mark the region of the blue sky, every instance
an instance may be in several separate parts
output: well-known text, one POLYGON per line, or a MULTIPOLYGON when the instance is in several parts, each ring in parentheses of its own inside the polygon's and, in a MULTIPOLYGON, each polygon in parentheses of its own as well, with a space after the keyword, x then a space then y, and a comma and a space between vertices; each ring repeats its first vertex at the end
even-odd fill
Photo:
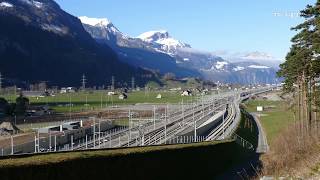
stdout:
POLYGON ((105 17, 112 21, 122 32, 131 36, 137 36, 146 31, 162 29, 168 30, 171 36, 182 41, 190 44, 196 49, 215 52, 218 51, 225 51, 231 53, 257 51, 269 53, 278 58, 284 58, 290 46, 290 39, 294 34, 289 28, 303 21, 296 14, 308 4, 314 4, 315 0, 302 0, 297 1, 287 0, 270 0, 266 1, 250 0, 181 0, 163 0, 159 1, 141 0, 55 0, 60 4, 61 8, 76 16, 85 16, 99 18, 105 17))

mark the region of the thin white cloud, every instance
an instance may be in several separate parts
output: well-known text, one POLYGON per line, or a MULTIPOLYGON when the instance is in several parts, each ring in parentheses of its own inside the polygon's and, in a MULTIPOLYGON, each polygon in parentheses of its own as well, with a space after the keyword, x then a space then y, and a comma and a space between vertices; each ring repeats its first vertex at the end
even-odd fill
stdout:
POLYGON ((230 62, 238 63, 239 62, 252 62, 267 66, 276 68, 277 69, 279 68, 279 64, 284 61, 280 58, 277 58, 273 56, 273 55, 269 53, 256 51, 252 52, 249 51, 245 52, 235 52, 227 50, 221 50, 217 51, 214 51, 215 56, 219 56, 230 62))
POLYGON ((226 50, 216 50, 218 51, 213 51, 213 54, 217 55, 215 56, 220 56, 226 59, 233 60, 241 61, 242 60, 253 60, 270 61, 284 61, 280 58, 274 57, 272 54, 264 52, 256 51, 235 52, 234 51, 226 50))
POLYGON ((201 50, 196 49, 192 48, 179 48, 178 50, 182 52, 191 53, 202 54, 207 55, 216 56, 216 54, 212 52, 201 50))

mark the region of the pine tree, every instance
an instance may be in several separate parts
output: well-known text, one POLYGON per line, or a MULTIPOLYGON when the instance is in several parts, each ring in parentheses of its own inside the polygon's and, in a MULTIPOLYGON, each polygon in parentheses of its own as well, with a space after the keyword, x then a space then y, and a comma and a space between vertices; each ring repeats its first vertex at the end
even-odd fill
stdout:
POLYGON ((304 120, 302 129, 309 130, 314 126, 317 120, 317 111, 319 108, 318 103, 319 93, 315 84, 316 83, 315 79, 319 77, 320 73, 320 0, 313 6, 309 5, 305 9, 301 11, 301 15, 305 20, 303 23, 293 28, 297 33, 291 40, 293 44, 288 54, 284 63, 280 65, 281 70, 277 73, 280 76, 285 78, 285 84, 284 88, 286 92, 295 92, 298 103, 299 119, 304 120))

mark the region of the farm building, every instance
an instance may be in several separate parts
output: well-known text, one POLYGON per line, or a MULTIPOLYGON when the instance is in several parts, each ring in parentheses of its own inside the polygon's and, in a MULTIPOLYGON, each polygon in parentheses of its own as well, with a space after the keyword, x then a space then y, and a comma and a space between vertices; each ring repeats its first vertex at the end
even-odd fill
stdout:
POLYGON ((61 94, 70 93, 74 93, 75 91, 76 90, 72 87, 62 87, 60 91, 61 94))
POLYGON ((116 95, 116 93, 112 91, 110 92, 108 92, 107 95, 109 96, 116 95))
POLYGON ((190 90, 186 90, 182 92, 181 96, 192 96, 192 92, 190 90))
POLYGON ((123 94, 119 95, 119 99, 122 100, 129 98, 128 97, 125 93, 121 93, 123 94))

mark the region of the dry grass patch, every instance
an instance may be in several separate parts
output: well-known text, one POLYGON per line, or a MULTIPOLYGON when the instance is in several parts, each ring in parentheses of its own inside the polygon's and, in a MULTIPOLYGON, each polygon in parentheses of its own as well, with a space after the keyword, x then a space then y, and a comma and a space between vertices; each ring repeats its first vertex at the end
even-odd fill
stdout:
POLYGON ((271 144, 270 152, 262 156, 262 159, 264 167, 263 171, 265 175, 269 175, 284 176, 290 175, 292 177, 305 177, 309 174, 311 169, 319 162, 320 158, 320 133, 315 130, 309 135, 300 133, 298 122, 297 124, 290 126, 276 137, 271 144))

